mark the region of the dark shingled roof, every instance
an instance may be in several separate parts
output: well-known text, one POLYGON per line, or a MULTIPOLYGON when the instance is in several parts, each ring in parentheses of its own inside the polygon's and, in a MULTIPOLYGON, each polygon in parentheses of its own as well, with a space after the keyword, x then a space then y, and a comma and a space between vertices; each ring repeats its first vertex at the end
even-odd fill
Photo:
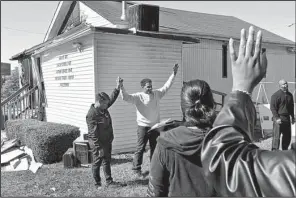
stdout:
MULTIPOLYGON (((232 16, 227 16, 210 14, 186 11, 167 8, 160 7, 159 26, 159 31, 162 32, 167 31, 165 32, 183 33, 192 34, 202 36, 208 36, 217 37, 230 38, 230 37, 239 39, 240 35, 240 30, 243 28, 249 28, 249 26, 253 25, 255 29, 258 29, 259 27, 237 18, 232 16)), ((82 1, 82 2, 109 21, 114 24, 122 24, 122 21, 120 20, 121 12, 121 1, 82 1)), ((291 45, 295 45, 294 42, 268 31, 261 28, 264 38, 264 42, 277 43, 291 45)), ((127 6, 133 5, 135 3, 127 2, 127 6)))

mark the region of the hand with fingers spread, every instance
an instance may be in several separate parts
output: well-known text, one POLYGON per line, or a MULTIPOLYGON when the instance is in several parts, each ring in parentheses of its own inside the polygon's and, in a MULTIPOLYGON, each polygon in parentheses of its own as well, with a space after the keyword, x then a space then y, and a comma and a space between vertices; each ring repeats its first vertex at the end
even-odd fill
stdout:
POLYGON ((123 79, 122 78, 118 76, 116 81, 117 85, 117 88, 120 89, 123 85, 123 79))
POLYGON ((246 42, 246 34, 245 29, 241 29, 241 37, 238 57, 233 48, 234 43, 233 39, 230 39, 229 44, 229 48, 232 67, 233 82, 233 86, 232 91, 237 90, 246 92, 251 93, 256 85, 262 80, 266 73, 267 66, 267 62, 266 53, 260 54, 262 42, 262 35, 261 31, 258 31, 256 39, 256 43, 254 47, 254 28, 251 26, 249 30, 248 40, 246 42))
POLYGON ((179 67, 180 66, 176 63, 173 68, 174 75, 176 75, 179 67))

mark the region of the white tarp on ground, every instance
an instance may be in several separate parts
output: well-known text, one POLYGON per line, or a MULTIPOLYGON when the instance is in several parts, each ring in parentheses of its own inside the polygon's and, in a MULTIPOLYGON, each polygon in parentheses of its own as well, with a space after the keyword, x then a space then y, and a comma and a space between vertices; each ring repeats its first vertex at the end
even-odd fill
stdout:
POLYGON ((7 138, 5 132, 1 130, 1 142, 3 141, 3 145, 1 144, 1 171, 14 171, 29 170, 33 172, 34 173, 36 173, 38 169, 42 166, 42 163, 37 163, 34 158, 32 150, 26 146, 19 147, 19 146, 16 140, 5 141, 7 138), (2 164, 8 164, 9 162, 9 165, 2 167, 2 164))
POLYGON ((24 154, 28 154, 27 155, 17 158, 12 158, 15 159, 10 161, 9 160, 10 164, 2 168, 1 166, 2 171, 14 171, 29 170, 33 172, 34 173, 36 173, 38 169, 42 166, 42 163, 37 163, 34 158, 32 150, 26 146, 22 146, 24 147, 17 148, 14 150, 7 153, 1 155, 1 162, 2 160, 3 155, 11 156, 12 152, 20 151, 24 154))
POLYGON ((22 150, 17 148, 14 148, 12 149, 7 152, 2 154, 1 152, 1 165, 4 164, 8 163, 16 158, 17 158, 25 154, 26 153, 22 150))

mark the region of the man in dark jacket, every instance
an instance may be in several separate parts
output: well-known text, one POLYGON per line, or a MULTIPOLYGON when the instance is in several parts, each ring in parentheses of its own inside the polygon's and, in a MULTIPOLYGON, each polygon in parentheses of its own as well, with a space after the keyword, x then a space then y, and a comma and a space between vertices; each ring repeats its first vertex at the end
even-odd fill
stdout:
POLYGON ((86 119, 88 130, 89 144, 92 151, 93 157, 92 171, 96 184, 96 186, 101 187, 100 167, 103 163, 103 170, 105 175, 106 181, 106 186, 118 186, 118 183, 114 182, 111 174, 111 167, 110 165, 112 149, 112 142, 114 138, 111 117, 109 113, 108 109, 116 100, 119 94, 121 84, 121 80, 118 76, 117 82, 117 86, 112 93, 110 99, 107 94, 103 92, 96 94, 95 103, 96 104, 92 104, 87 114, 86 119))
POLYGON ((295 150, 281 151, 270 151, 261 149, 252 143, 252 139, 254 136, 254 127, 256 123, 256 111, 250 95, 254 88, 266 74, 267 60, 265 53, 262 54, 262 61, 260 58, 260 54, 262 39, 261 30, 257 35, 256 44, 254 47, 254 30, 252 26, 250 29, 247 44, 245 38, 245 30, 241 30, 241 39, 238 57, 235 52, 232 38, 229 42, 229 48, 232 66, 233 82, 233 88, 228 101, 224 106, 218 115, 213 125, 213 129, 207 134, 203 142, 201 154, 201 159, 203 168, 208 181, 214 185, 215 189, 219 196, 252 197, 264 196, 265 197, 279 197, 283 196, 292 197, 296 197, 296 173, 295 169, 296 159, 295 150), (254 53, 251 49, 255 49, 254 53))
POLYGON ((272 112, 273 116, 273 133, 272 150, 278 150, 279 148, 280 136, 283 135, 282 138, 282 150, 287 150, 290 144, 291 140, 291 122, 293 125, 295 121, 294 114, 294 107, 293 96, 288 90, 288 82, 282 79, 279 82, 280 89, 271 96, 271 99, 270 108, 272 112), (291 120, 290 118, 291 115, 291 120))

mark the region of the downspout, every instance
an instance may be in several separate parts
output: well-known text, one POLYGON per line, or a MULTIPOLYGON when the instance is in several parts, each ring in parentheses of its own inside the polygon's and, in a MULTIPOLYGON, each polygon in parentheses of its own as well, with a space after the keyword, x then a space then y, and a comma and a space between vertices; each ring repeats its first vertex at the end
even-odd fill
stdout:
POLYGON ((127 4, 126 1, 122 1, 122 14, 120 18, 121 19, 121 23, 119 24, 117 24, 117 28, 122 29, 127 29, 128 27, 128 25, 126 13, 126 8, 127 4))
POLYGON ((123 21, 127 20, 126 19, 126 1, 122 1, 122 14, 120 19, 123 21))

